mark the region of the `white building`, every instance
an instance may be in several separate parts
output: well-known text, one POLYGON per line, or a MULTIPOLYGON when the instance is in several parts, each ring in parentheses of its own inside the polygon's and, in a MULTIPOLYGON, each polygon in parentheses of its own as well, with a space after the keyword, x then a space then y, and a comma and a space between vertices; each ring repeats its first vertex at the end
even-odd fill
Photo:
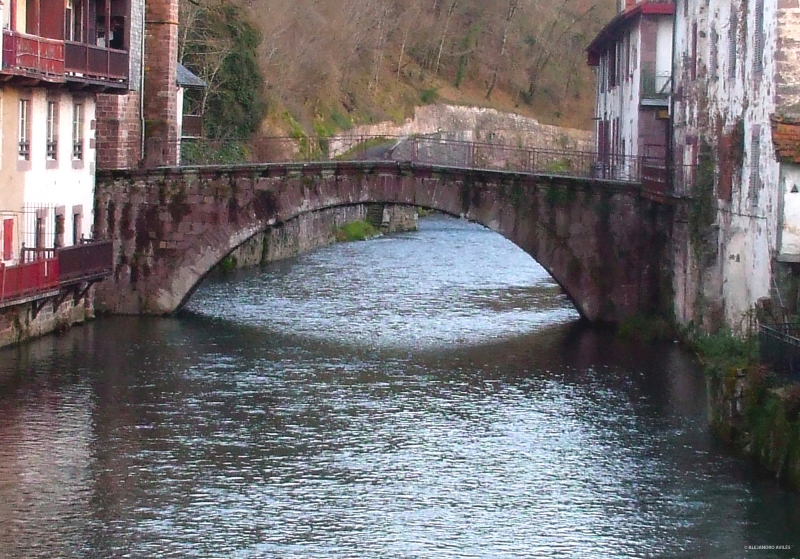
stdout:
POLYGON ((33 251, 71 245, 91 236, 92 212, 94 199, 96 92, 127 92, 129 77, 127 43, 130 9, 127 0, 11 0, 0 5, 0 19, 3 23, 3 40, 0 95, 0 218, 0 262, 10 266, 34 255, 33 251), (22 246, 29 250, 23 255, 22 246))
POLYGON ((664 162, 669 134, 669 99, 672 82, 672 50, 674 2, 659 0, 620 0, 618 15, 603 28, 587 49, 589 64, 597 69, 596 114, 596 139, 604 174, 613 178, 624 178, 627 174, 636 172, 637 161, 646 158, 664 162))
POLYGON ((117 119, 98 110, 98 96, 119 98, 129 91, 132 61, 141 60, 141 55, 129 57, 131 32, 142 35, 132 17, 131 2, 138 6, 137 22, 143 18, 143 5, 135 0, 7 0, 0 3, 3 46, 0 56, 0 346, 37 336, 91 316, 91 287, 112 272, 113 248, 109 242, 80 243, 92 236, 98 122, 106 123, 103 140, 116 140, 117 119))
POLYGON ((676 274, 677 316, 684 324, 692 321, 712 329, 724 324, 742 332, 752 323, 753 311, 766 298, 793 312, 796 299, 791 286, 780 278, 791 278, 791 263, 800 261, 800 168, 797 164, 800 145, 800 129, 796 125, 800 112, 800 72, 799 23, 800 7, 776 0, 682 0, 677 7, 675 31, 675 78, 673 111, 675 182, 677 192, 693 197, 686 225, 676 229, 676 274))

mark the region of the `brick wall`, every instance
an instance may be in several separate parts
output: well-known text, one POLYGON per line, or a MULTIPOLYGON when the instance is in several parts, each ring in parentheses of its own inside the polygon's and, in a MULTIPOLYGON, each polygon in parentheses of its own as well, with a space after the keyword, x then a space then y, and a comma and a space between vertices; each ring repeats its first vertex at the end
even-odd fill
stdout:
POLYGON ((142 119, 140 102, 141 98, 141 81, 143 65, 142 54, 143 50, 145 6, 144 0, 131 0, 131 11, 129 53, 129 84, 130 92, 125 95, 98 94, 97 98, 96 129, 97 167, 103 169, 133 168, 138 167, 142 159, 142 119))
POLYGON ((96 145, 97 167, 101 169, 110 169, 133 168, 137 167, 142 159, 141 142, 140 95, 138 91, 132 91, 125 95, 114 95, 102 94, 97 96, 96 123, 97 128, 96 139, 96 145))
POLYGON ((145 164, 149 166, 166 165, 176 165, 178 160, 178 118, 177 95, 178 17, 178 0, 149 0, 145 7, 145 74, 144 87, 145 103, 144 108, 145 130, 145 164))

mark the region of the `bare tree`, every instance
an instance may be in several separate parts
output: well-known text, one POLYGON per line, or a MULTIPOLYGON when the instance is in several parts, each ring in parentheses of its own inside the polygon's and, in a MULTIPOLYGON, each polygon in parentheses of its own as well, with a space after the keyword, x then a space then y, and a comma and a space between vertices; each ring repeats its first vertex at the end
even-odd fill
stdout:
POLYGON ((519 0, 509 0, 509 5, 503 28, 500 52, 496 63, 494 69, 489 87, 486 94, 486 98, 490 99, 493 91, 496 85, 499 72, 507 53, 507 46, 509 30, 519 7, 519 0))

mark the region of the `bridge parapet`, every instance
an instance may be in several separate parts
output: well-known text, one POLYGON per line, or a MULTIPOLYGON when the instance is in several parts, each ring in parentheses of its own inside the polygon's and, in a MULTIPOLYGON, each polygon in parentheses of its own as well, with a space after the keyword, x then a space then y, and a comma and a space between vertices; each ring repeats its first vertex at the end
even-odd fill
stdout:
MULTIPOLYGON (((665 168, 664 155, 635 157, 617 154, 512 145, 498 143, 455 140, 442 135, 389 137, 388 136, 338 136, 333 139, 322 137, 264 137, 252 142, 200 139, 183 140, 182 149, 182 164, 190 166, 229 164, 259 164, 292 161, 296 162, 393 161, 418 164, 428 164, 469 169, 494 170, 556 175, 577 178, 607 179, 640 184, 647 168, 665 168)), ((666 187, 666 175, 664 179, 662 190, 666 187)))
POLYGON ((99 286, 96 305, 101 312, 169 314, 182 306, 206 274, 234 249, 258 233, 303 214, 340 206, 373 203, 419 206, 470 219, 504 235, 543 265, 563 287, 583 316, 594 321, 616 322, 639 311, 655 311, 664 302, 662 272, 667 259, 671 206, 648 200, 636 183, 481 169, 470 169, 392 161, 338 161, 98 172, 95 231, 99 237, 114 240, 114 279, 99 286))

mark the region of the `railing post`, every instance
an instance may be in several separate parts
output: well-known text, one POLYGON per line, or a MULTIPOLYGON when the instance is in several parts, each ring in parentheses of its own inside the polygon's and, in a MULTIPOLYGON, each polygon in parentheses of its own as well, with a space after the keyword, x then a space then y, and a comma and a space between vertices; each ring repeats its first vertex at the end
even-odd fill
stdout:
POLYGON ((473 168, 473 170, 476 166, 476 153, 477 147, 475 143, 476 142, 470 142, 470 147, 469 154, 470 160, 468 166, 469 168, 473 168))

